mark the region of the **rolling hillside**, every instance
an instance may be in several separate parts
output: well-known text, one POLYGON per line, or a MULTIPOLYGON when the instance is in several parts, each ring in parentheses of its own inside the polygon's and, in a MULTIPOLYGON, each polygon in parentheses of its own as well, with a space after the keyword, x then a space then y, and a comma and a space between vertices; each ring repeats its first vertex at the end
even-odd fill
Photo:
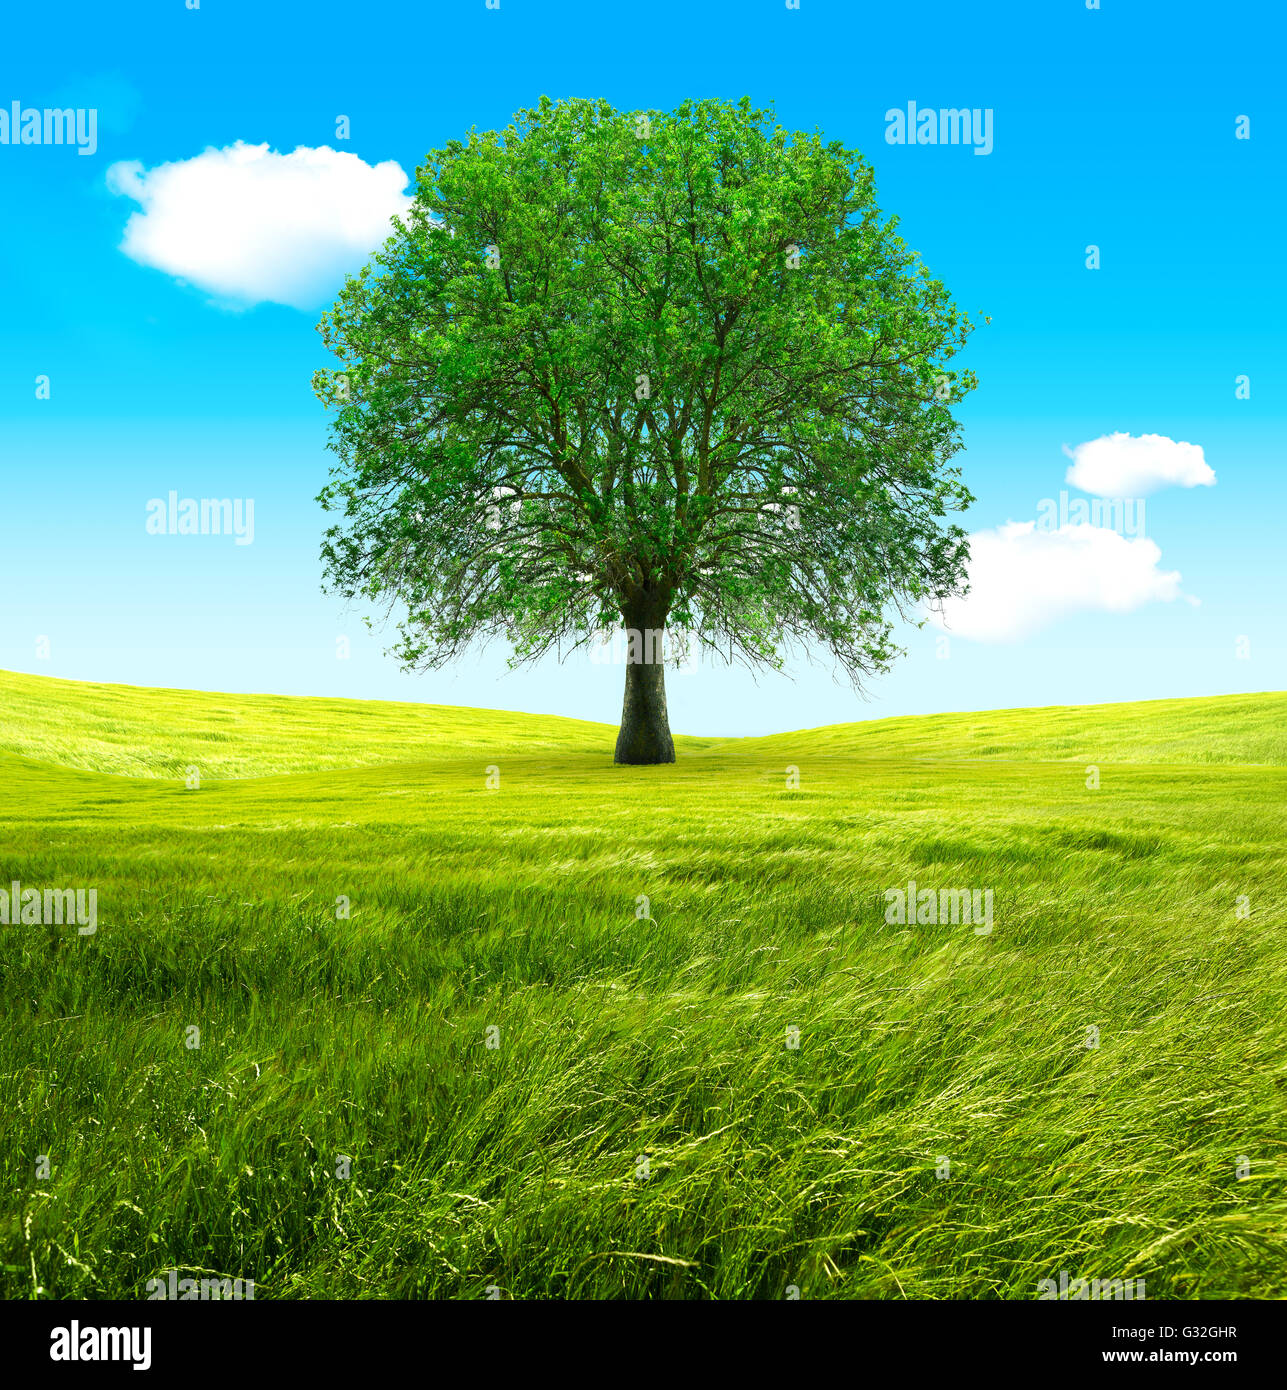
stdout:
POLYGON ((683 740, 675 767, 614 768, 611 727, 487 711, 134 689, 0 674, 0 884, 95 892, 95 926, 17 920, 0 926, 0 1296, 141 1296, 147 1280, 172 1267, 256 1280, 256 1298, 339 1297, 745 1297, 1032 1298, 1047 1277, 1144 1278, 1150 1297, 1287 1297, 1283 1019, 1287 1011, 1287 876, 1281 694, 880 721, 749 740, 683 740), (890 894, 908 885, 991 895, 988 923, 890 919, 890 894))
MULTIPOLYGON (((75 682, 0 671, 0 751, 58 765, 131 776, 181 777, 195 763, 211 778, 244 777, 457 758, 471 754, 612 753, 616 725, 512 712, 390 702, 213 693, 75 682)), ((1287 764, 1287 692, 1209 698, 889 718, 748 739, 677 737, 676 748, 681 759, 709 749, 754 753, 909 759, 1287 764)))

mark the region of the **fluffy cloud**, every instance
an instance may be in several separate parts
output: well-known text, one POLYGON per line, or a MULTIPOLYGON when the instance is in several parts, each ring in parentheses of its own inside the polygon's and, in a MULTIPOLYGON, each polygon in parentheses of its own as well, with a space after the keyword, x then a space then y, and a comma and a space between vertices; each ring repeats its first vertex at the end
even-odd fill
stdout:
POLYGON ((139 161, 117 162, 106 171, 109 188, 141 205, 128 219, 121 249, 138 263, 158 268, 205 291, 227 305, 244 306, 267 301, 311 310, 334 293, 345 274, 358 268, 388 235, 390 217, 404 215, 412 200, 403 192, 409 177, 395 161, 369 166, 360 157, 328 148, 299 147, 288 155, 239 141, 222 149, 209 148, 193 158, 145 169, 139 161))
POLYGON ((949 601, 941 614, 931 614, 934 623, 956 635, 982 642, 999 643, 1020 641, 1068 614, 1087 611, 1125 613, 1153 601, 1171 601, 1181 596, 1179 572, 1159 570, 1160 548, 1148 538, 1129 539, 1108 528, 1081 523, 1040 530, 1035 521, 1015 522, 971 535, 969 571, 971 590, 967 598, 949 601))
POLYGON ((1173 485, 1187 488, 1214 485, 1216 476, 1205 460, 1202 447, 1155 434, 1135 436, 1118 432, 1064 450, 1073 461, 1066 474, 1066 481, 1087 493, 1106 498, 1144 497, 1163 487, 1173 485))

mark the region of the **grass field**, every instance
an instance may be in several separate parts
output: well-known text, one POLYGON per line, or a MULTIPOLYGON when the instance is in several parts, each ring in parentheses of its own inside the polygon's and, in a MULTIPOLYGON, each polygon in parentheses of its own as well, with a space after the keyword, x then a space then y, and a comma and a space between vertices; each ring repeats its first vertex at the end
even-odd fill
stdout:
POLYGON ((0 925, 0 1291, 10 1297, 137 1296, 164 1270, 255 1280, 255 1297, 786 1297, 1035 1298, 1041 1278, 1144 1278, 1148 1297, 1287 1297, 1287 863, 1287 694, 910 718, 740 740, 678 739, 675 767, 614 768, 609 726, 489 711, 96 686, 0 673, 0 885, 96 890, 97 931, 44 923, 0 925), (994 927, 887 924, 885 891, 912 879, 923 887, 993 890, 994 927))

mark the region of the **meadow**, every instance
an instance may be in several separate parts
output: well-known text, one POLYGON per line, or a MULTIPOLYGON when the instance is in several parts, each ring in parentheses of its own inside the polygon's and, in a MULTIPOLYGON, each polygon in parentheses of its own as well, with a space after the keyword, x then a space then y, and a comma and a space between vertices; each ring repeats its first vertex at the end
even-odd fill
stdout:
POLYGON ((95 889, 98 928, 14 922, 0 926, 0 1291, 5 1297, 138 1297, 164 1271, 255 1280, 255 1298, 1035 1298, 1043 1278, 1143 1278, 1149 1298, 1287 1297, 1287 862, 1287 693, 905 718, 748 739, 678 738, 674 767, 614 767, 612 726, 495 711, 99 686, 0 672, 0 885, 95 889), (905 883, 993 890, 994 926, 889 924, 885 893, 905 883))

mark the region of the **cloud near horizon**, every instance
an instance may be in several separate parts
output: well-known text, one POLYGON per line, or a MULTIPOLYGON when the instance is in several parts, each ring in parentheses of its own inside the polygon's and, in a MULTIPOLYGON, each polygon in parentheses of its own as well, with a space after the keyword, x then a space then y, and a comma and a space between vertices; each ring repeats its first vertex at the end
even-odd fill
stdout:
POLYGON ((390 218, 404 215, 413 200, 403 192, 410 178, 394 160, 370 166, 358 156, 326 147, 299 147, 289 154, 239 141, 224 148, 209 147, 194 157, 146 169, 140 161, 121 161, 107 169, 107 187, 141 205, 128 219, 120 249, 136 262, 161 270, 208 293, 222 306, 243 308, 266 301, 311 311, 337 292, 346 274, 356 271, 390 234, 390 218))
POLYGON ((1081 612, 1127 613, 1151 602, 1169 602, 1181 597, 1180 572, 1159 570, 1160 548, 1146 538, 1131 539, 1107 528, 1080 523, 1039 530, 1035 521, 1014 522, 970 535, 970 592, 964 599, 948 600, 941 613, 930 613, 932 623, 953 635, 985 643, 1018 643, 1066 616, 1081 612))

